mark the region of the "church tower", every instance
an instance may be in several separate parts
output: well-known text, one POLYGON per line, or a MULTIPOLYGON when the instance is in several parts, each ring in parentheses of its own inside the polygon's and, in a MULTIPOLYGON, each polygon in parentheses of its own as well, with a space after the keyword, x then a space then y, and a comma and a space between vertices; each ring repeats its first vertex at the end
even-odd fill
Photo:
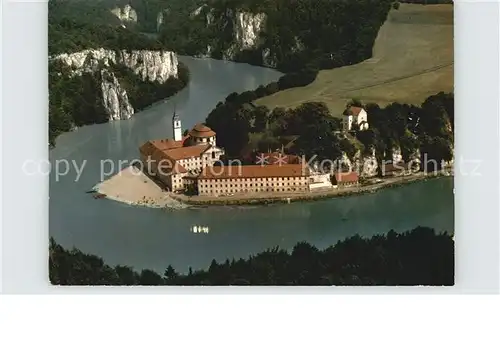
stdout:
POLYGON ((181 141, 182 139, 182 130, 180 117, 176 114, 175 109, 174 110, 172 121, 173 132, 174 140, 177 141, 181 141))

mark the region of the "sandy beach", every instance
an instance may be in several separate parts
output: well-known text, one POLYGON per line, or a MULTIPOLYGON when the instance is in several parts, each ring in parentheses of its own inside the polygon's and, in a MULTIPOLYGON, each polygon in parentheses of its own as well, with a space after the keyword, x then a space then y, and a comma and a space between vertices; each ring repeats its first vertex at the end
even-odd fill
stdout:
POLYGON ((104 195, 108 199, 114 200, 132 205, 152 207, 155 208, 183 208, 188 206, 181 203, 174 199, 156 183, 152 179, 135 167, 129 166, 110 178, 96 185, 93 189, 96 193, 104 195))

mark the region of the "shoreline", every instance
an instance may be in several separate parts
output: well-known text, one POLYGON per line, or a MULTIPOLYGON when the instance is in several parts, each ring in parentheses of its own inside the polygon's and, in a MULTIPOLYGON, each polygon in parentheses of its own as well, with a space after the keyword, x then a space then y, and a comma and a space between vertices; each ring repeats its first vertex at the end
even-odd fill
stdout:
POLYGON ((129 166, 103 182, 97 184, 87 193, 92 194, 97 199, 107 199, 133 206, 169 210, 212 206, 216 207, 231 206, 262 206, 274 204, 289 204, 293 202, 309 202, 341 197, 357 196, 374 193, 381 190, 399 187, 419 182, 446 177, 453 177, 452 172, 441 171, 427 175, 421 172, 408 175, 383 178, 373 178, 369 180, 370 184, 297 193, 250 193, 219 197, 177 194, 166 191, 162 185, 133 166, 129 166), (373 183, 378 179, 382 182, 373 183))
POLYGON ((373 193, 381 190, 399 187, 423 181, 446 177, 453 177, 453 175, 440 173, 442 174, 428 175, 418 174, 406 176, 402 176, 386 179, 383 183, 364 185, 353 187, 348 187, 337 189, 330 189, 326 191, 319 191, 304 193, 295 193, 275 195, 267 194, 260 197, 253 194, 250 196, 238 196, 214 198, 214 197, 189 196, 177 194, 170 194, 171 198, 187 205, 199 207, 214 206, 244 206, 253 205, 288 204, 294 202, 307 202, 318 201, 332 198, 353 196, 373 193))

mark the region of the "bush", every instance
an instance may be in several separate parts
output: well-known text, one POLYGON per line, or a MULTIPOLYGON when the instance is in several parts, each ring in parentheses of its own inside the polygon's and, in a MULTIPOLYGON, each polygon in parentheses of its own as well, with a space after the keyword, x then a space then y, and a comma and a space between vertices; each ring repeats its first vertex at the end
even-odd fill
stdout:
POLYGON ((266 85, 265 89, 266 91, 266 95, 271 95, 279 91, 279 87, 277 82, 273 82, 266 85))
POLYGON ((267 95, 266 88, 262 85, 260 85, 255 91, 255 92, 257 96, 257 98, 259 98, 263 97, 267 95))
POLYGON ((295 87, 305 86, 311 83, 315 80, 318 73, 318 69, 309 68, 309 67, 295 73, 289 73, 283 76, 279 79, 278 84, 279 90, 289 89, 295 87))
POLYGON ((398 2, 394 2, 392 6, 394 8, 392 9, 398 10, 400 6, 400 3, 398 2))

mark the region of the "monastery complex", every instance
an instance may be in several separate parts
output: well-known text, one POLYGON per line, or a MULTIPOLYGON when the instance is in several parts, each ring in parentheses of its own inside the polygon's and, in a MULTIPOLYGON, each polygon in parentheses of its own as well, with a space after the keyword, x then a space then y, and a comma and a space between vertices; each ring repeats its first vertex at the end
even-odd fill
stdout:
POLYGON ((358 184, 358 175, 354 172, 337 174, 333 177, 329 174, 324 174, 314 170, 298 156, 275 153, 261 154, 259 164, 253 165, 246 165, 234 164, 224 165, 221 158, 225 153, 223 149, 217 146, 215 132, 203 124, 197 124, 183 137, 181 123, 179 116, 174 113, 172 123, 174 139, 152 140, 142 145, 139 149, 144 172, 161 181, 169 191, 182 192, 204 196, 226 196, 235 194, 272 192, 279 193, 302 193, 341 186, 353 186, 358 184))

